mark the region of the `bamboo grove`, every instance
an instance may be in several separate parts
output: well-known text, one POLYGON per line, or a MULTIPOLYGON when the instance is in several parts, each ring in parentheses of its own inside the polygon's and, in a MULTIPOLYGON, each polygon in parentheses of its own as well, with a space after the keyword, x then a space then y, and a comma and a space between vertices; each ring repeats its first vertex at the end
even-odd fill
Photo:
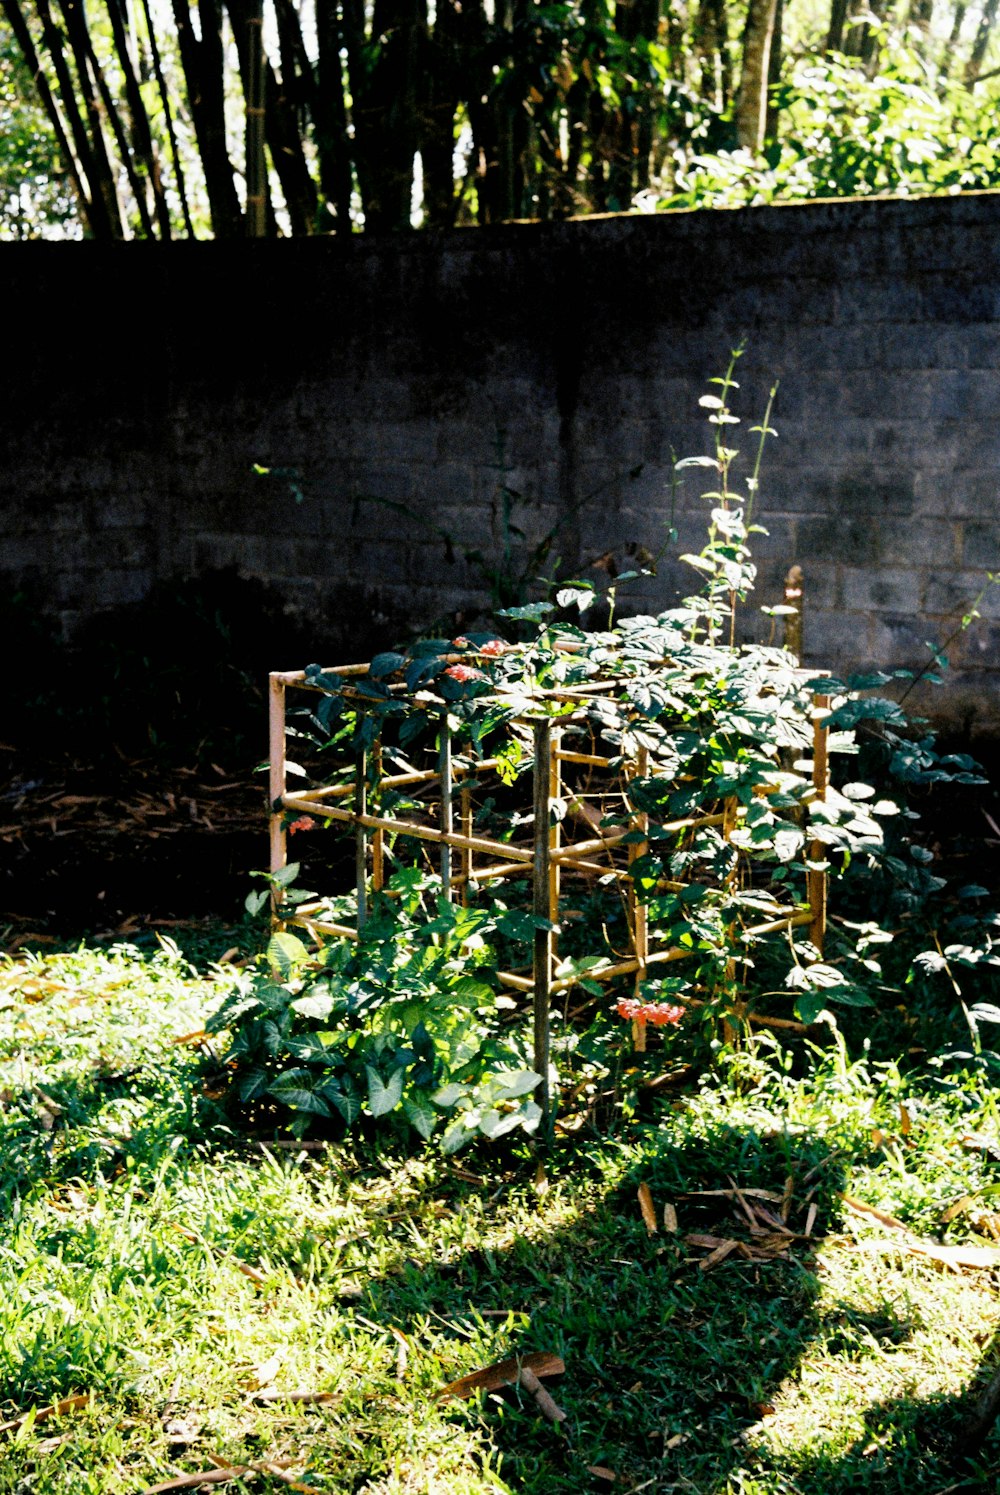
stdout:
MULTIPOLYGON (((565 216, 681 203, 691 162, 724 158, 776 168, 783 136, 808 157, 808 107, 838 78, 842 91, 880 85, 888 67, 904 59, 903 98, 958 99, 947 119, 989 112, 992 36, 999 0, 901 0, 822 0, 745 0, 304 0, 0 0, 0 121, 7 143, 0 153, 0 188, 10 217, 23 181, 63 185, 63 217, 93 239, 348 233, 565 216)), ((880 176, 850 163, 877 134, 863 117, 849 155, 787 195, 884 189, 880 176)), ((941 187, 991 185, 996 143, 979 135, 965 120, 953 130, 967 165, 941 187)), ((926 110, 904 128, 931 141, 948 133, 926 110)), ((836 108, 814 123, 818 140, 836 130, 836 108)), ((894 154, 920 159, 906 139, 894 154)))

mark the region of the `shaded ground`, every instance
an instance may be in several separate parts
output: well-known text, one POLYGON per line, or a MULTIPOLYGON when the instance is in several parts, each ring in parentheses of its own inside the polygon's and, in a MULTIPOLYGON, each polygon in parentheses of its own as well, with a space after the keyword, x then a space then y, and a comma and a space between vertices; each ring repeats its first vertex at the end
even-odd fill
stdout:
MULTIPOLYGON (((253 871, 265 866, 268 854, 266 784, 254 761, 236 767, 212 761, 193 768, 159 765, 151 760, 113 754, 96 767, 68 757, 40 761, 39 757, 0 746, 0 932, 6 925, 8 945, 30 932, 69 936, 90 933, 129 933, 138 928, 212 916, 225 922, 239 921, 253 871)), ((938 854, 941 873, 962 883, 977 883, 1000 895, 1000 746, 985 751, 977 748, 991 782, 986 786, 939 786, 917 801, 922 818, 922 839, 938 854)), ((293 848, 315 875, 309 885, 326 892, 340 890, 351 876, 351 851, 342 839, 321 831, 303 837, 293 848)))

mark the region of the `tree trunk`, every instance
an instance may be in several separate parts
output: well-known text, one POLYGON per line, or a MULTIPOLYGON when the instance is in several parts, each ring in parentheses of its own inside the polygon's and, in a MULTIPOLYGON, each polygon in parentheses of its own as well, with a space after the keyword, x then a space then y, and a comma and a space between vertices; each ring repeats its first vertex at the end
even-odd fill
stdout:
POLYGON ((18 0, 0 0, 9 24, 33 78, 43 107, 49 119, 77 197, 84 225, 95 238, 99 236, 94 220, 94 208, 84 182, 85 168, 81 164, 69 140, 68 127, 58 102, 49 85, 24 16, 19 7, 18 0))
POLYGON ((777 141, 779 126, 779 110, 775 101, 774 91, 780 81, 781 76, 784 8, 784 0, 776 0, 773 33, 769 59, 767 79, 767 95, 765 121, 765 138, 769 141, 777 141))
POLYGON ((172 165, 186 232, 191 239, 196 237, 190 211, 183 169, 181 164, 169 93, 162 67, 162 62, 150 12, 150 0, 142 0, 146 24, 148 41, 154 74, 161 99, 171 152, 172 165))
POLYGON ((737 98, 735 119, 739 143, 742 148, 758 153, 763 145, 766 121, 767 87, 777 0, 750 0, 744 37, 741 80, 737 98))
POLYGON ((236 238, 242 233, 242 217, 225 136, 223 53, 221 37, 221 0, 199 0, 200 40, 195 37, 188 10, 188 0, 172 0, 186 91, 204 176, 214 234, 219 238, 236 238))
POLYGON ((830 23, 826 43, 826 52, 842 52, 844 48, 844 34, 848 10, 848 0, 831 0, 830 23))
POLYGON ((316 18, 318 51, 317 84, 314 114, 321 189, 327 205, 334 212, 336 233, 349 234, 352 228, 351 212, 353 185, 342 50, 346 46, 337 0, 317 0, 316 18))
POLYGON ((125 0, 108 0, 108 9, 115 47, 122 73, 129 124, 129 132, 135 159, 141 166, 152 193, 154 209, 161 239, 171 238, 171 222, 155 152, 150 127, 137 76, 137 60, 134 56, 128 33, 128 20, 125 9, 125 0))
POLYGON ((982 69, 994 25, 997 18, 998 0, 986 0, 981 19, 965 71, 965 83, 971 87, 977 80, 982 69))

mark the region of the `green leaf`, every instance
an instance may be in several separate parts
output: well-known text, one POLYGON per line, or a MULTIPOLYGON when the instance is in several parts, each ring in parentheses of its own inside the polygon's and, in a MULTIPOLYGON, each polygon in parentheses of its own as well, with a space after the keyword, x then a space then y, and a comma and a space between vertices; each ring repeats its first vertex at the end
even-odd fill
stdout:
POLYGON ((383 1082, 377 1070, 367 1064, 365 1068, 368 1081, 368 1102, 370 1114, 376 1119, 394 1110, 401 1100, 405 1078, 403 1069, 396 1070, 391 1076, 387 1083, 383 1082))
POLYGON ((794 1012, 797 1019, 806 1024, 814 1023, 827 1004, 827 993, 820 991, 810 991, 801 993, 795 1004, 794 1012))
POLYGON ((445 1132, 440 1143, 442 1152, 446 1154, 453 1154, 469 1141, 474 1134, 474 1130, 467 1127, 463 1120, 457 1120, 445 1132))
POLYGON ((509 1076, 502 1073, 496 1077, 502 1086, 502 1094, 507 1098, 515 1098, 531 1093, 541 1082, 541 1076, 534 1071, 525 1069, 514 1073, 509 1076))
POLYGON ((292 1010, 304 1017, 322 1021, 328 1018, 334 1006, 334 999, 328 989, 314 988, 306 994, 294 1000, 289 1004, 292 1010))
POLYGON ((431 1098, 434 1104, 444 1109, 450 1108, 457 1104, 460 1100, 468 1095, 468 1087, 457 1083, 451 1083, 439 1089, 431 1098))
POLYGON ((287 978, 301 961, 307 959, 309 953, 306 947, 299 939, 285 931, 280 931, 272 936, 267 948, 267 958, 272 967, 283 978, 287 978))
POLYGON ((438 1116, 426 1095, 420 1092, 414 1092, 403 1099, 403 1111, 407 1118, 418 1133, 426 1140, 430 1138, 438 1122, 438 1116))

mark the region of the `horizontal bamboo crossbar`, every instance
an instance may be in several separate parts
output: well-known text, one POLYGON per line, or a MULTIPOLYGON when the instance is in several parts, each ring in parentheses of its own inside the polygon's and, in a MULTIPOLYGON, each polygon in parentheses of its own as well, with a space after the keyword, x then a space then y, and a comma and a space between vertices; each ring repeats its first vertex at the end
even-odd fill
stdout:
POLYGON ((533 852, 483 838, 448 832, 413 822, 341 809, 315 800, 307 793, 285 793, 279 800, 282 808, 342 821, 347 824, 388 831, 394 834, 500 856, 530 864, 533 860, 533 852))

